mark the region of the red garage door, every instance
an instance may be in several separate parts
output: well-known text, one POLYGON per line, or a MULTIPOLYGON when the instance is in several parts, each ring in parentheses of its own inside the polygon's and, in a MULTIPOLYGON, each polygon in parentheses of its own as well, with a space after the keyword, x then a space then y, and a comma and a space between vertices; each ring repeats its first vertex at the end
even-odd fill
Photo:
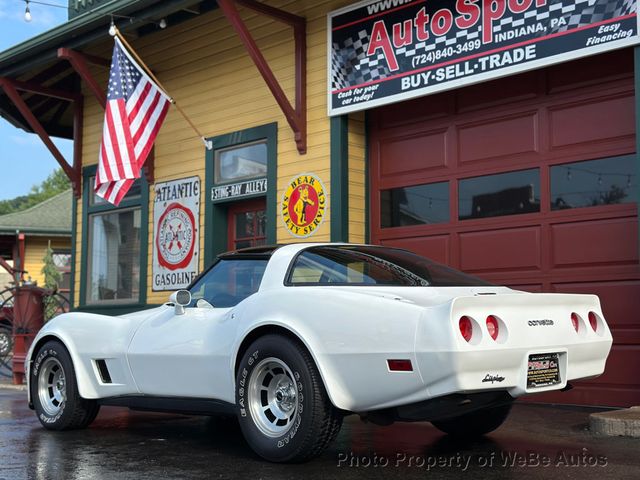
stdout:
POLYGON ((614 335, 614 346, 604 376, 581 383, 568 393, 536 396, 536 400, 570 403, 628 406, 640 404, 640 269, 638 263, 637 181, 636 171, 633 66, 632 51, 625 50, 497 81, 377 109, 369 117, 371 176, 371 233, 373 242, 403 247, 495 282, 530 291, 598 293, 614 335))

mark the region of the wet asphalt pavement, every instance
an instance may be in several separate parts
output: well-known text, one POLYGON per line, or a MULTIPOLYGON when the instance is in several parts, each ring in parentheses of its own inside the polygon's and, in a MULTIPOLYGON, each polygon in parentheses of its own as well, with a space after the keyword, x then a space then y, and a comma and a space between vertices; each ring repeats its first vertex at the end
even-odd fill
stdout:
POLYGON ((28 409, 25 392, 0 387, 0 480, 27 479, 216 479, 220 478, 281 479, 457 478, 469 474, 482 479, 528 478, 609 479, 640 479, 640 439, 596 437, 588 431, 588 415, 592 409, 516 404, 507 422, 497 431, 481 440, 470 442, 454 441, 427 423, 397 424, 390 427, 380 427, 363 423, 355 416, 347 417, 337 441, 319 458, 303 465, 280 465, 264 462, 251 452, 234 422, 201 417, 133 412, 123 408, 104 407, 90 429, 67 432, 51 432, 43 429, 32 411, 28 409))

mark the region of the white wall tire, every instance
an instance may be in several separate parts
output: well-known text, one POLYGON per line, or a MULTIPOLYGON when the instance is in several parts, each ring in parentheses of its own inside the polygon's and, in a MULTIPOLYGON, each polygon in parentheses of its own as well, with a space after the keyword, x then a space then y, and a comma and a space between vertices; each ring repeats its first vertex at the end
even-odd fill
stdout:
POLYGON ((245 352, 240 362, 236 378, 236 404, 239 422, 244 436, 251 448, 264 459, 274 462, 303 462, 320 455, 338 434, 342 421, 342 416, 331 404, 316 366, 305 348, 297 342, 281 335, 266 335, 253 342, 245 352))

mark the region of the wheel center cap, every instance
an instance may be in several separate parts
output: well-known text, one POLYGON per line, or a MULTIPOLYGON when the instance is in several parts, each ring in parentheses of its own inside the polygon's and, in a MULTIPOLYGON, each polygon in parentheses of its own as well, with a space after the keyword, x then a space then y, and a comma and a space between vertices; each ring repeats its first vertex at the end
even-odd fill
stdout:
POLYGON ((295 402, 295 391, 291 384, 279 386, 275 393, 275 398, 278 405, 283 411, 288 412, 292 410, 294 406, 295 402))

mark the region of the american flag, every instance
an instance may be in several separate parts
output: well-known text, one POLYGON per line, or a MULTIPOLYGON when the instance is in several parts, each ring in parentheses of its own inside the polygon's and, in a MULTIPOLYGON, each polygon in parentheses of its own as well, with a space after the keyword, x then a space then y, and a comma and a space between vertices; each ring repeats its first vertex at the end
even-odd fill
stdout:
POLYGON ((95 180, 95 193, 114 205, 118 205, 136 179, 140 177, 140 171, 152 147, 158 132, 165 117, 171 100, 156 84, 133 59, 116 36, 110 72, 102 140, 99 155, 98 171, 95 180))

